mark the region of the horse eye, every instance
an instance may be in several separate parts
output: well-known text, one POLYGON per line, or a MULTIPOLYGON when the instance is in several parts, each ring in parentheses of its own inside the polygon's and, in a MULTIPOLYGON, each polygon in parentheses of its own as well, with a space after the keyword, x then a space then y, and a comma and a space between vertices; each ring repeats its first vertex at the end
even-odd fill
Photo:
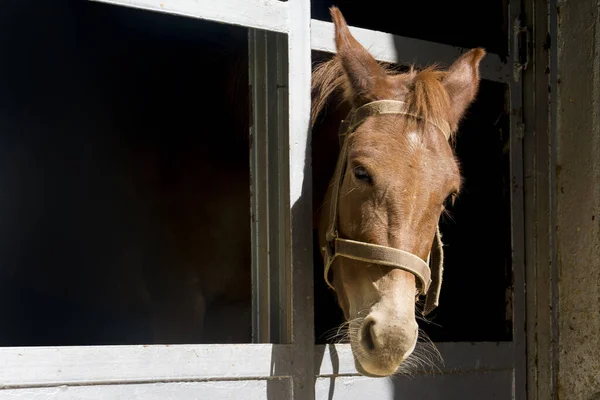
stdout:
POLYGON ((369 183, 372 183, 372 179, 367 170, 362 166, 358 166, 354 168, 354 175, 356 179, 369 183))

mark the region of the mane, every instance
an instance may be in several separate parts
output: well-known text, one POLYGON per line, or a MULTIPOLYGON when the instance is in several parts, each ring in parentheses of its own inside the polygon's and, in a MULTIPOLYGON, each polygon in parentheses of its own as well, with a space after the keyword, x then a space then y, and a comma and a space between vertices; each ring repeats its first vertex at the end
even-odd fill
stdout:
MULTIPOLYGON (((448 94, 442 83, 442 79, 446 76, 447 72, 439 69, 437 65, 432 65, 419 71, 412 64, 407 72, 400 72, 398 67, 385 63, 378 63, 384 68, 388 75, 395 77, 405 86, 408 92, 405 100, 411 113, 421 116, 423 120, 415 119, 415 124, 423 124, 425 120, 443 119, 449 122, 450 102, 448 94)), ((311 112, 311 127, 315 124, 321 115, 334 100, 339 104, 351 101, 351 92, 340 61, 336 55, 329 60, 319 63, 315 68, 312 74, 312 80, 311 93, 312 97, 311 112)), ((454 135, 457 126, 451 126, 454 135)))

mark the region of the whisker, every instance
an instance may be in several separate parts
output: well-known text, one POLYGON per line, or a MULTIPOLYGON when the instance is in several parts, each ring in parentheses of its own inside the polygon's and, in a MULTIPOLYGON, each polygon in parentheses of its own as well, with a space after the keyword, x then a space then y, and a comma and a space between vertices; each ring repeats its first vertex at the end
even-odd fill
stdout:
POLYGON ((446 223, 449 222, 456 223, 456 222, 452 213, 448 210, 444 209, 441 215, 442 222, 446 223))
POLYGON ((441 328, 442 326, 430 320, 429 320, 425 317, 421 315, 415 315, 415 318, 418 320, 425 322, 425 323, 433 325, 441 328))
POLYGON ((433 376, 437 373, 442 374, 442 370, 438 365, 438 363, 444 364, 442 355, 429 337, 422 329, 419 329, 419 336, 417 344, 411 355, 402 363, 394 375, 398 376, 401 375, 411 379, 416 375, 420 373, 427 373, 431 372, 433 376))
MULTIPOLYGON (((418 333, 418 339, 415 348, 409 357, 403 361, 395 373, 390 376, 390 378, 402 375, 412 380, 417 374, 430 373, 433 375, 443 373, 439 365, 444 365, 443 357, 426 332, 419 328, 418 333)), ((356 317, 352 319, 345 321, 338 326, 330 329, 323 334, 327 336, 327 341, 334 344, 347 343, 351 343, 351 350, 353 357, 365 361, 373 360, 373 355, 368 352, 361 346, 357 346, 363 321, 369 313, 374 302, 363 309, 356 313, 356 317)), ((415 317, 427 323, 431 323, 437 326, 440 326, 427 320, 417 310, 415 317)), ((390 322, 394 322, 393 318, 390 322)))
POLYGON ((428 319, 423 315, 422 310, 424 306, 424 302, 425 301, 420 298, 416 301, 415 314, 415 318, 424 322, 441 328, 442 326, 433 322, 432 320, 428 319))

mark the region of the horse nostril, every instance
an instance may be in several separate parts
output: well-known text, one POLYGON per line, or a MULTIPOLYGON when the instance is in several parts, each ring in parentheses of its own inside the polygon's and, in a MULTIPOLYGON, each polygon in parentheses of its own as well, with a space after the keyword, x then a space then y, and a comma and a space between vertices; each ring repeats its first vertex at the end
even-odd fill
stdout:
POLYGON ((363 345, 367 350, 371 351, 375 350, 375 339, 373 330, 375 323, 372 319, 371 321, 366 321, 363 327, 362 338, 363 345))

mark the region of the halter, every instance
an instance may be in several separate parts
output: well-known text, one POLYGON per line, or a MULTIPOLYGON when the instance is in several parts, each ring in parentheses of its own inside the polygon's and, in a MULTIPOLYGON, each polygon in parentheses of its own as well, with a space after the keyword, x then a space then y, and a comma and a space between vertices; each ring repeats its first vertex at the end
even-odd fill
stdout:
MULTIPOLYGON (((385 114, 397 114, 406 115, 423 120, 421 116, 409 112, 405 102, 393 100, 381 100, 371 102, 351 111, 345 120, 341 122, 338 136, 341 148, 334 176, 334 189, 332 194, 330 210, 330 223, 326 236, 327 245, 323 249, 325 261, 324 278, 328 285, 334 289, 329 280, 329 270, 336 257, 342 257, 368 263, 381 265, 403 270, 411 273, 416 277, 418 284, 418 295, 427 295, 422 315, 427 315, 438 306, 442 281, 443 263, 443 252, 439 225, 437 228, 431 250, 426 262, 416 255, 406 251, 390 247, 363 242, 340 238, 338 234, 339 215, 338 210, 338 203, 341 186, 346 171, 347 157, 347 144, 346 137, 355 130, 370 116, 385 114)), ((448 140, 452 131, 446 120, 429 120, 425 122, 432 123, 448 140)))

